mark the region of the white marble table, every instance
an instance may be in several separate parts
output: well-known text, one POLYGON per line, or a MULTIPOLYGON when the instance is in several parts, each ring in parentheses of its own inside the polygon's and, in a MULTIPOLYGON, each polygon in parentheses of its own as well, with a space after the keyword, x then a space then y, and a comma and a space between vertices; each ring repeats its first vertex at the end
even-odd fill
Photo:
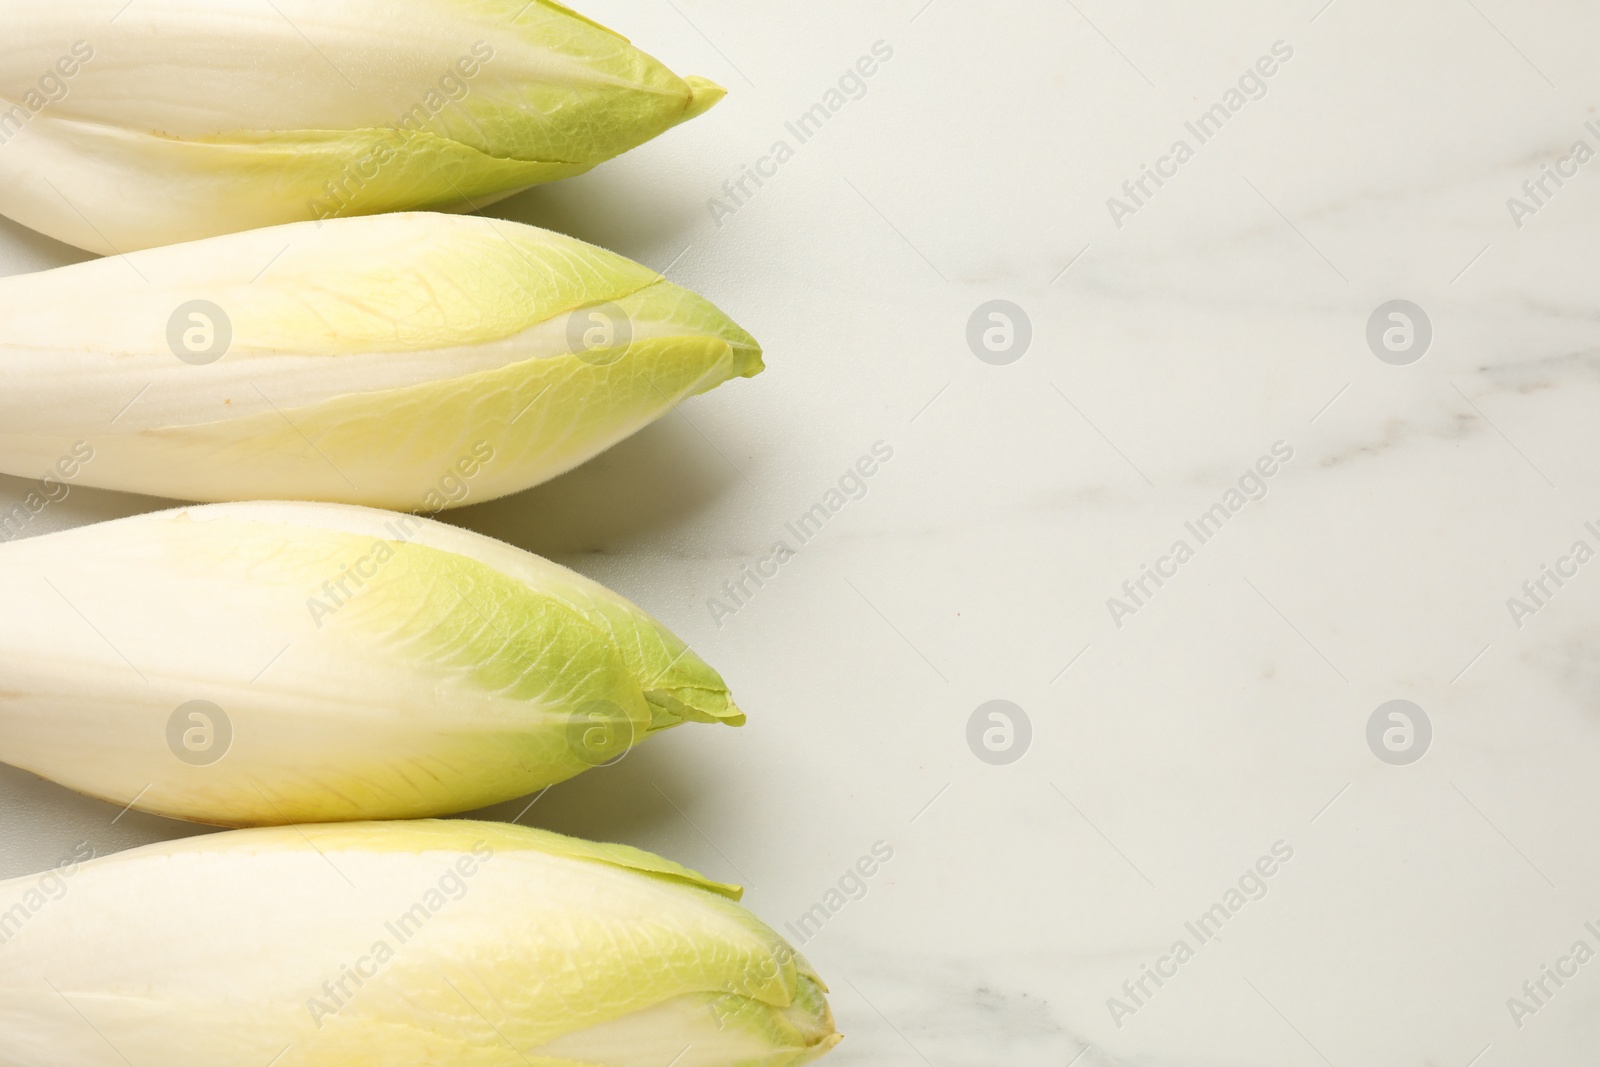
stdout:
MULTIPOLYGON (((1576 0, 1164 5, 947 0, 794 5, 586 0, 582 7, 681 69, 718 77, 734 91, 719 110, 588 176, 502 203, 499 214, 568 231, 644 261, 712 297, 764 341, 770 371, 702 398, 571 475, 531 492, 447 516, 605 580, 661 617, 727 674, 751 720, 744 730, 680 729, 544 797, 524 821, 650 848, 749 887, 749 906, 776 926, 814 916, 804 950, 830 981, 845 1040, 830 1064, 1448 1067, 1587 1064, 1600 1054, 1600 961, 1566 962, 1576 941, 1600 951, 1600 561, 1562 563, 1576 541, 1600 550, 1600 321, 1593 298, 1600 168, 1569 159, 1576 141, 1598 150, 1600 9, 1576 0), (875 447, 893 453, 803 546, 786 529, 875 447), (789 127, 879 43, 893 55, 803 143, 789 127), (1032 340, 999 352, 969 345, 969 319, 994 299, 1022 309, 1032 340), (1375 346, 1368 319, 1390 300, 1412 301, 1431 328, 1375 346), (782 538, 797 554, 737 603, 723 590, 782 538), (860 893, 846 872, 878 843, 892 854, 860 893), (1545 564, 1571 575, 1534 593, 1545 564), (1024 710, 989 721, 995 699, 1024 710)), ((103 851, 195 831, 0 770, 0 875, 39 871, 86 841, 103 851)), ((33 532, 163 507, 150 499, 76 489, 33 532)), ((0 222, 0 272, 57 266, 81 255, 0 222)), ((0 478, 0 501, 20 497, 28 483, 0 478)))

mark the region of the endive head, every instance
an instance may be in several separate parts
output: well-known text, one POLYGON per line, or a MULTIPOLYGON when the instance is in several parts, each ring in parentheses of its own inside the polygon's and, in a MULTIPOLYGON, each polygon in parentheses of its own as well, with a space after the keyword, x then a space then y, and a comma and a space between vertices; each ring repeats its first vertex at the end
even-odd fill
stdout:
MULTIPOLYGON (((351 1063, 469 1063, 487 1067, 660 1067, 796 1067, 822 1055, 839 1041, 821 979, 798 951, 736 903, 740 891, 649 853, 504 824, 418 821, 235 831, 142 848, 73 866, 64 896, 9 928, 0 961, 0 1015, 9 1054, 20 1062, 107 1063, 97 1032, 132 1062, 270 1062, 296 1067, 351 1063), (91 1004, 95 1028, 85 1027, 73 1004, 91 1004)), ((34 880, 0 883, 0 906, 24 897, 34 880)))
POLYGON ((0 586, 9 591, 0 624, 0 759, 109 801, 171 816, 227 825, 418 817, 464 811, 520 797, 621 757, 651 734, 684 722, 742 724, 723 679, 665 627, 627 600, 570 570, 501 542, 425 519, 339 505, 239 503, 153 514, 0 545, 0 586))
POLYGON ((525 225, 474 216, 407 213, 285 225, 0 280, 0 472, 35 478, 82 443, 94 453, 75 476, 81 484, 192 500, 283 499, 335 501, 427 513, 514 493, 565 472, 656 419, 686 398, 763 369, 760 345, 715 306, 637 263, 574 239, 525 225))
POLYGON ((264 5, 214 0, 77 0, 69 5, 0 0, 0 103, 0 212, 65 242, 106 254, 297 220, 420 208, 474 208, 528 186, 583 172, 710 108, 725 91, 702 78, 681 78, 622 37, 550 0, 280 0, 264 5))

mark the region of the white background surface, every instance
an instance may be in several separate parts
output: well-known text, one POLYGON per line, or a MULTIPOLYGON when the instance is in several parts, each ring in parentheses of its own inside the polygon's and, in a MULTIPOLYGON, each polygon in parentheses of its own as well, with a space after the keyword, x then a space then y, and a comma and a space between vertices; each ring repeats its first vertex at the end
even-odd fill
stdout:
MULTIPOLYGON (((524 821, 649 848, 749 888, 748 905, 775 926, 800 918, 880 839, 895 858, 803 948, 831 984, 844 1042, 833 1065, 1579 1065, 1600 1054, 1600 962, 1590 962, 1519 1028, 1506 1002, 1600 922, 1599 561, 1517 628, 1505 602, 1600 518, 1600 384, 1593 282, 1600 162, 1584 169, 1518 229, 1505 202, 1581 137, 1600 90, 1600 11, 1577 0, 1142 4, 953 1, 747 5, 707 0, 585 1, 583 9, 675 67, 730 86, 716 111, 587 176, 505 201, 494 213, 569 232, 645 262, 716 301, 766 344, 769 372, 723 387, 550 486, 446 516, 602 579, 663 619, 727 676, 751 721, 744 730, 685 727, 548 794, 524 821), (1143 608, 1117 628, 1105 603, 1280 440, 1295 458, 1143 608), (719 626, 706 604, 880 440, 895 456, 776 578, 719 626), (1254 63, 1281 39, 1294 57, 1120 229, 1106 204, 1254 63), (718 224, 707 204, 880 39, 895 56, 756 196, 718 224), (1107 1000, 1157 958, 1279 840, 1294 858, 1135 1013, 1115 1021, 1107 1000), (1380 363, 1363 338, 1373 308, 1395 297, 1420 303, 1435 327, 1431 350, 1410 367, 1380 363), (995 297, 1015 301, 1032 320, 1032 347, 1009 367, 981 363, 965 340, 973 309, 995 297), (1397 697, 1424 707, 1435 736, 1419 763, 1390 767, 1367 747, 1372 710, 1397 697), (1031 747, 1010 766, 980 762, 965 737, 975 707, 1010 699, 1031 719, 1031 747)), ((0 767, 0 875, 43 870, 85 839, 104 851, 194 831, 112 808, 0 767)), ((33 527, 38 532, 167 505, 79 488, 33 527)), ((0 272, 46 268, 83 256, 0 221, 0 272)), ((28 483, 0 478, 0 501, 21 497, 28 483)))

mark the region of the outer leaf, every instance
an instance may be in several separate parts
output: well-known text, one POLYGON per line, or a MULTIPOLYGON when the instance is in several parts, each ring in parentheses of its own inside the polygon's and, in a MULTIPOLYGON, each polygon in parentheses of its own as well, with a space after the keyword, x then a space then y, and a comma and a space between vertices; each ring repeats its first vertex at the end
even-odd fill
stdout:
POLYGON ((331 504, 242 504, 187 509, 132 518, 0 546, 0 585, 8 590, 8 611, 0 616, 0 759, 90 794, 162 814, 227 825, 415 817, 463 811, 514 798, 617 758, 650 733, 686 721, 743 723, 721 678, 672 634, 632 604, 566 568, 490 539, 423 519, 331 504))
POLYGON ((548 0, 327 0, 143 0, 133 9, 116 0, 75 0, 70 6, 0 0, 0 143, 0 212, 66 242, 101 253, 121 252, 294 221, 398 210, 473 208, 534 184, 578 174, 705 111, 724 95, 721 88, 700 78, 682 79, 614 33, 548 0))
POLYGON ((495 219, 411 213, 299 224, 149 251, 126 261, 102 260, 0 281, 0 472, 36 478, 76 453, 94 453, 73 475, 83 484, 188 499, 311 499, 428 512, 514 493, 566 471, 649 423, 685 398, 763 369, 757 342, 710 304, 627 259, 561 235, 495 219), (220 358, 191 358, 190 346, 223 348, 220 358))
POLYGON ((821 986, 810 966, 777 935, 727 898, 731 889, 648 853, 499 824, 426 821, 237 831, 137 849, 60 872, 44 896, 36 878, 0 884, 0 1062, 9 1067, 126 1067, 126 1062, 198 1067, 277 1061, 287 1067, 407 1067, 411 1065, 641 1067, 673 1060, 695 1067, 789 1067, 813 1060, 839 1041, 821 986))

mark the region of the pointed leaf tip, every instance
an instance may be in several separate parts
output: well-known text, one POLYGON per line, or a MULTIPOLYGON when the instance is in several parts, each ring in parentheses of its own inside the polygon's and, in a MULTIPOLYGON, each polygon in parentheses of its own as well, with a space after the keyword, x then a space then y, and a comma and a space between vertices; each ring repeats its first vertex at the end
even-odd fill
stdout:
POLYGON ((726 88, 705 78, 697 76, 690 76, 684 79, 691 91, 684 117, 685 121, 700 116, 720 102, 727 94, 726 88))

